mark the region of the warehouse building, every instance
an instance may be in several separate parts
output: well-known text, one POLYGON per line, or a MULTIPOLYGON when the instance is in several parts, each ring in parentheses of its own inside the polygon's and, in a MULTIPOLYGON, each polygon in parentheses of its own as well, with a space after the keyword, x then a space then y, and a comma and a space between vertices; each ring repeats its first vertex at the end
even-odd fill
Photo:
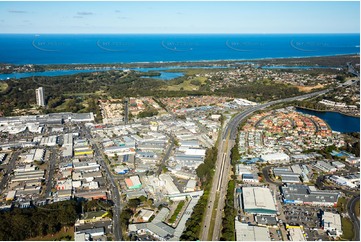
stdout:
POLYGON ((336 172, 337 170, 337 168, 328 163, 324 161, 317 161, 317 163, 313 166, 316 168, 324 172, 328 173, 332 172, 336 172))
POLYGON ((271 241, 269 231, 267 227, 264 227, 254 226, 239 222, 236 218, 235 223, 236 237, 236 241, 271 241))
POLYGON ((323 228, 323 230, 327 231, 332 237, 337 237, 342 235, 343 234, 341 221, 341 217, 339 214, 335 214, 330 212, 324 212, 322 216, 322 220, 321 225, 323 228))
POLYGON ((290 161, 290 157, 287 154, 283 153, 273 153, 269 154, 261 155, 261 157, 265 162, 274 163, 288 163, 290 161))
POLYGON ((277 212, 275 205, 275 202, 271 193, 270 189, 261 187, 242 187, 243 207, 244 212, 254 214, 270 214, 275 215, 277 212))
POLYGON ((299 204, 319 206, 337 206, 337 201, 340 193, 334 191, 320 190, 316 190, 312 187, 306 186, 307 185, 290 184, 281 188, 281 192, 283 197, 283 202, 287 204, 299 204))

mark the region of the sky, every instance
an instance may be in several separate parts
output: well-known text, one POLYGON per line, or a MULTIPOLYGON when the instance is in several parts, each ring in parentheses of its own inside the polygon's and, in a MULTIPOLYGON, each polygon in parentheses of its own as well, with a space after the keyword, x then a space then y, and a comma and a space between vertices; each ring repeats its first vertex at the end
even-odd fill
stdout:
POLYGON ((119 34, 124 33, 234 33, 238 34, 247 33, 360 33, 360 1, 346 2, 339 2, 0 2, 0 33, 115 33, 119 34))

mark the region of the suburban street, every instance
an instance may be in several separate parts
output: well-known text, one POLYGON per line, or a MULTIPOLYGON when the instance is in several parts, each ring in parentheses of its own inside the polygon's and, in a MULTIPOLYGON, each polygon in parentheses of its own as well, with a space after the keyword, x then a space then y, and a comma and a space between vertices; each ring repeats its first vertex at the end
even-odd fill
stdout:
MULTIPOLYGON (((120 214, 123 207, 121 203, 120 194, 117 184, 112 175, 112 174, 104 160, 104 159, 101 158, 102 156, 97 143, 96 142, 92 142, 92 147, 94 150, 95 155, 96 159, 106 172, 108 180, 111 184, 112 190, 112 199, 114 203, 113 220, 113 230, 114 236, 116 241, 121 241, 122 239, 122 234, 120 224, 120 214)), ((91 137, 89 130, 87 128, 83 127, 83 130, 87 131, 86 132, 86 137, 88 140, 92 140, 91 137)))
POLYGON ((12 172, 14 169, 16 161, 19 155, 19 152, 14 152, 11 157, 8 164, 6 169, 4 173, 4 175, 0 183, 0 192, 2 192, 6 183, 9 178, 9 176, 12 172))
POLYGON ((56 159, 57 152, 56 154, 56 149, 51 149, 51 152, 49 160, 48 168, 47 173, 47 178, 45 194, 44 194, 46 198, 50 197, 50 193, 52 188, 55 165, 56 159))

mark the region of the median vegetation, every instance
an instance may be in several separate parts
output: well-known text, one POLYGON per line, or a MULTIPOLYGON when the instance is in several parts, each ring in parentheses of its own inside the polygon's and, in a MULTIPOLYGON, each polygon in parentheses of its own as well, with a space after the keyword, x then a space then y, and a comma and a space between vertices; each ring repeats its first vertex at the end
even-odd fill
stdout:
POLYGON ((235 241, 235 218, 237 214, 236 210, 234 206, 234 192, 236 184, 234 180, 230 180, 228 184, 227 194, 225 203, 224 212, 225 215, 222 222, 222 231, 220 240, 225 241, 235 241))
POLYGON ((192 241, 199 240, 201 229, 201 227, 206 210, 207 203, 209 194, 211 188, 212 180, 214 173, 215 163, 217 159, 217 142, 216 145, 210 149, 207 150, 205 159, 203 164, 200 165, 196 170, 198 176, 202 182, 202 189, 205 191, 193 209, 191 216, 186 223, 186 228, 181 235, 180 240, 185 241, 192 241))

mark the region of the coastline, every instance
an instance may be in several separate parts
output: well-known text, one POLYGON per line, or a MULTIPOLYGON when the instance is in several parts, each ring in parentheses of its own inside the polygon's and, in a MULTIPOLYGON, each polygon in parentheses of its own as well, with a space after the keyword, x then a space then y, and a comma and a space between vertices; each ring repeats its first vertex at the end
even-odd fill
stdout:
MULTIPOLYGON (((202 68, 212 66, 212 67, 223 66, 230 68, 235 67, 232 65, 237 65, 241 64, 245 65, 250 64, 256 64, 259 62, 272 62, 283 61, 287 62, 298 61, 321 58, 334 58, 338 57, 347 58, 351 58, 360 57, 360 53, 348 53, 346 54, 341 54, 309 56, 272 57, 243 59, 233 59, 203 60, 166 61, 133 62, 125 62, 91 63, 65 63, 31 64, 42 68, 46 68, 35 72, 67 70, 77 70, 106 69, 113 70, 119 68, 147 68, 170 67, 191 67, 197 67, 202 68), (78 68, 80 69, 73 69, 78 68)), ((0 65, 10 65, 17 67, 28 65, 29 63, 25 64, 15 63, 6 63, 0 62, 0 65)), ((302 67, 302 64, 294 64, 287 63, 288 66, 302 67)), ((340 66, 335 65, 331 65, 324 68, 340 68, 340 66)), ((0 73, 1 74, 25 73, 27 72, 12 72, 10 73, 0 73)), ((310 63, 306 66, 313 66, 317 67, 319 65, 310 63)), ((276 66, 280 64, 275 64, 276 66)))
POLYGON ((298 106, 294 106, 295 108, 307 110, 311 111, 320 112, 330 112, 337 113, 347 116, 356 118, 360 118, 360 116, 358 116, 352 115, 337 111, 329 110, 320 110, 308 108, 306 108, 298 106))

